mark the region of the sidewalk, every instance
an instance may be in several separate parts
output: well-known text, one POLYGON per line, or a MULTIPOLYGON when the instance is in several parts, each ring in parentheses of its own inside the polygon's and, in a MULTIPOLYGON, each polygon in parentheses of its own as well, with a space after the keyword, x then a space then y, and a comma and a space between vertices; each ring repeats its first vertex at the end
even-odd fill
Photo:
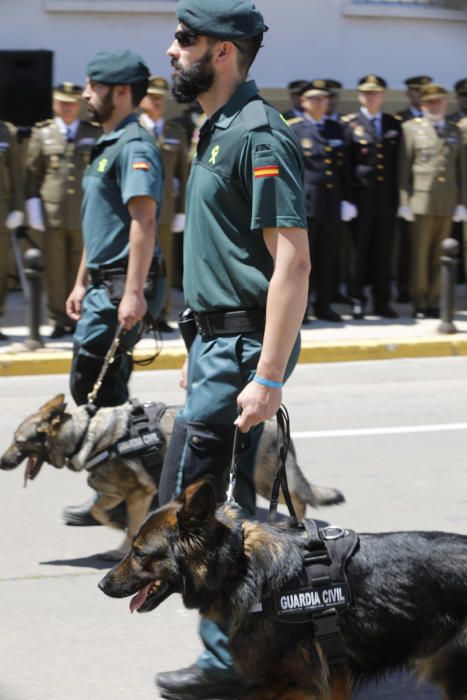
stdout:
MULTIPOLYGON (((335 324, 313 320, 302 327, 302 350, 299 362, 328 362, 361 361, 379 359, 467 355, 467 285, 458 285, 456 289, 456 309, 455 323, 458 333, 451 335, 440 335, 437 331, 440 321, 431 319, 416 322, 411 316, 411 305, 393 305, 401 317, 394 321, 368 316, 362 321, 354 321, 349 314, 349 307, 335 305, 335 309, 344 317, 344 324, 335 324)), ((28 336, 28 329, 26 325, 27 311, 23 294, 17 290, 9 294, 5 316, 0 320, 0 329, 9 336, 9 341, 0 343, 0 376, 69 373, 72 350, 72 338, 68 337, 58 340, 47 340, 51 330, 50 326, 45 325, 40 328, 45 347, 32 352, 27 350, 24 343, 28 336)), ((176 319, 183 304, 182 293, 174 289, 174 306, 170 320, 174 333, 162 335, 162 346, 160 354, 151 364, 135 367, 143 369, 175 369, 181 367, 185 357, 185 350, 176 325, 176 319)), ((147 335, 136 347, 135 356, 138 360, 150 357, 155 351, 155 340, 147 335)), ((47 318, 45 307, 41 318, 47 318)))

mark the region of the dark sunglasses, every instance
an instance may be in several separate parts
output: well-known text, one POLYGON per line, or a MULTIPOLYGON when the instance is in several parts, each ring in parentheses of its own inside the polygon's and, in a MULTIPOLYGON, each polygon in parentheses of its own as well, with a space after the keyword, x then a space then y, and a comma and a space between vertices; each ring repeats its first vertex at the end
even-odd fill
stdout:
POLYGON ((199 35, 194 32, 190 30, 180 30, 175 32, 174 36, 176 40, 181 48, 186 48, 194 45, 198 42, 199 35))

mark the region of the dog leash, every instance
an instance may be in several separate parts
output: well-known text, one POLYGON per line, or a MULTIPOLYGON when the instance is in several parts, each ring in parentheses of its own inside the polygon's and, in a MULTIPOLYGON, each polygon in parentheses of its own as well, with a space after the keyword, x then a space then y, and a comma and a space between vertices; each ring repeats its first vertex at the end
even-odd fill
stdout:
POLYGON ((277 456, 278 468, 274 480, 271 492, 270 502, 268 516, 268 522, 274 522, 276 519, 279 500, 279 494, 281 489, 288 509, 292 524, 297 524, 297 518, 288 487, 286 464, 290 443, 290 419, 286 407, 282 404, 276 415, 277 423, 277 456))
POLYGON ((122 324, 119 324, 108 351, 105 356, 103 364, 99 374, 91 392, 89 392, 87 397, 88 401, 88 406, 91 410, 95 409, 95 400, 103 382, 103 380, 107 372, 109 367, 114 361, 123 336, 126 332, 126 331, 122 324))

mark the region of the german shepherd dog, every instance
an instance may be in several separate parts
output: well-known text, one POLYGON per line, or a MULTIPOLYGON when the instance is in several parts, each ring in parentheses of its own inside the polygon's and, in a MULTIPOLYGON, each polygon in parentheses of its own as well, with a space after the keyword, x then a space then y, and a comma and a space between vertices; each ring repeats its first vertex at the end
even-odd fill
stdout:
MULTIPOLYGON (((100 408, 92 418, 84 405, 68 411, 63 394, 59 394, 22 422, 15 432, 13 442, 0 459, 0 469, 7 470, 15 468, 27 458, 25 482, 36 477, 44 461, 58 468, 66 467, 76 471, 86 470, 86 465, 92 457, 113 446, 126 434, 132 411, 130 402, 116 407, 100 408)), ((138 458, 119 458, 108 459, 90 471, 87 481, 89 485, 98 492, 98 497, 92 508, 92 514, 98 522, 113 527, 120 527, 109 517, 109 511, 121 502, 126 502, 128 523, 127 536, 119 549, 103 553, 104 558, 118 561, 128 552, 133 538, 148 512, 158 486, 138 458)), ((310 484, 302 474, 293 447, 289 452, 287 463, 291 495, 298 517, 303 517, 307 506, 334 505, 344 501, 344 497, 338 490, 310 484)), ((256 458, 255 482, 257 493, 269 499, 276 468, 277 437, 275 421, 268 421, 260 441, 256 458)), ((177 408, 167 407, 159 426, 167 444, 171 435, 177 408)))
POLYGON ((147 612, 153 610, 173 593, 181 593, 186 608, 194 608, 213 621, 229 620, 231 625, 230 644, 235 663, 246 684, 243 700, 349 700, 352 687, 395 669, 408 669, 437 686, 445 700, 467 700, 467 536, 437 532, 398 532, 360 535, 359 547, 347 565, 347 578, 353 598, 352 606, 338 609, 338 621, 348 661, 330 667, 319 644, 315 641, 313 623, 291 624, 252 610, 265 596, 277 594, 303 567, 303 539, 298 529, 287 524, 273 525, 242 519, 238 509, 226 504, 216 510, 215 492, 211 481, 204 479, 187 488, 179 499, 150 514, 137 534, 130 553, 100 581, 99 586, 105 594, 118 598, 133 595, 130 611, 147 612))

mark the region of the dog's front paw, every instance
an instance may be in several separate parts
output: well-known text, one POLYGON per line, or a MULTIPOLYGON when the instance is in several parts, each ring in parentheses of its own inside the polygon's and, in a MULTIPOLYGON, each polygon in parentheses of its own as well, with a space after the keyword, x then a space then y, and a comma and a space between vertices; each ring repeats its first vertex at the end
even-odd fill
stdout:
POLYGON ((98 556, 106 561, 119 562, 126 556, 127 552, 123 550, 119 549, 115 549, 100 553, 98 556))

